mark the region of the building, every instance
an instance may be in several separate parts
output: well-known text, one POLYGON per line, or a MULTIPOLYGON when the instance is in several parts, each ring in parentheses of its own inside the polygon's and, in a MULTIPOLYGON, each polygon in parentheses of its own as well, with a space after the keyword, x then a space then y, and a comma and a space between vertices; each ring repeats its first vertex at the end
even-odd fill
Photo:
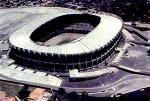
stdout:
POLYGON ((121 34, 123 24, 121 20, 116 17, 110 15, 104 14, 88 14, 76 11, 73 11, 65 9, 62 11, 57 8, 55 12, 50 15, 52 16, 47 16, 44 18, 40 18, 35 21, 28 24, 12 34, 9 39, 11 49, 10 52, 10 57, 20 64, 29 67, 34 68, 61 75, 68 74, 70 70, 76 69, 80 72, 81 71, 93 70, 93 68, 101 68, 100 65, 101 65, 114 54, 116 48, 120 45, 124 38, 122 32, 121 34), (113 22, 115 22, 115 26, 112 26, 113 22))

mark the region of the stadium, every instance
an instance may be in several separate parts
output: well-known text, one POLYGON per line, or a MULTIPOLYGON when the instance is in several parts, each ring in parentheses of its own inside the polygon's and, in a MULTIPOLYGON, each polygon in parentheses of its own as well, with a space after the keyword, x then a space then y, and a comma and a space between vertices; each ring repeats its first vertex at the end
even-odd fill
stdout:
POLYGON ((39 18, 25 25, 21 28, 13 33, 9 38, 9 41, 11 49, 9 53, 10 58, 15 59, 16 63, 24 66, 29 67, 40 70, 53 73, 54 74, 68 74, 70 70, 76 69, 80 72, 92 71, 95 69, 101 68, 101 65, 105 65, 106 61, 108 61, 114 54, 116 49, 123 43, 124 37, 122 33, 123 22, 118 17, 103 13, 99 14, 89 13, 85 13, 73 10, 61 8, 65 10, 60 10, 59 8, 55 8, 51 13, 43 18, 39 18))
POLYGON ((67 73, 71 70, 76 69, 79 71, 93 70, 93 68, 99 68, 106 60, 110 58, 115 51, 116 48, 120 45, 123 40, 122 28, 123 24, 121 20, 115 17, 104 14, 88 14, 76 11, 65 10, 61 11, 56 8, 55 14, 51 14, 50 16, 46 16, 43 21, 41 18, 26 25, 12 34, 9 39, 11 49, 9 55, 12 59, 16 60, 16 63, 26 66, 58 74, 67 73), (115 26, 111 26, 115 23, 115 26), (34 22, 39 22, 37 23, 34 22))

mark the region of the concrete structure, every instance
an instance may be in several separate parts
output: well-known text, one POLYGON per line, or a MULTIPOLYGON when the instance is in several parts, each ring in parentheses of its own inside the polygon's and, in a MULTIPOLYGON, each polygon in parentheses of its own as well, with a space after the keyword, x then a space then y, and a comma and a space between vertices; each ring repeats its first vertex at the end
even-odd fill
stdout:
POLYGON ((32 21, 16 31, 9 36, 10 48, 11 46, 10 54, 10 58, 14 59, 18 63, 25 66, 42 70, 48 72, 57 73, 55 74, 69 73, 69 70, 76 69, 80 71, 92 70, 94 68, 99 68, 98 66, 114 53, 116 48, 120 45, 123 40, 123 36, 122 31, 123 24, 122 20, 121 20, 116 17, 110 15, 104 14, 93 14, 95 13, 90 14, 72 10, 64 8, 58 9, 60 8, 55 8, 50 14, 32 21), (112 25, 115 23, 113 27, 112 25))

